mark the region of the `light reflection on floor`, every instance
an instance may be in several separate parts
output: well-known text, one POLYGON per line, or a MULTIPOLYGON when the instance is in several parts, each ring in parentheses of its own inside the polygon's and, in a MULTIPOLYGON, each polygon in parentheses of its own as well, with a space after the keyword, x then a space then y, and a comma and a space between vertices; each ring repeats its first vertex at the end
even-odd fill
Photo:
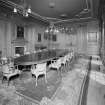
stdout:
POLYGON ((91 63, 94 64, 98 65, 102 65, 102 61, 98 60, 92 60, 91 63))
POLYGON ((75 64, 75 71, 76 71, 81 74, 84 75, 86 75, 87 71, 86 67, 88 62, 90 61, 87 59, 85 59, 81 58, 83 59, 78 59, 77 63, 78 62, 79 63, 75 64))
MULTIPOLYGON (((90 72, 90 79, 94 80, 95 81, 103 85, 105 85, 105 74, 101 72, 95 70, 91 70, 91 72, 90 72)), ((84 65, 75 65, 76 67, 79 67, 75 69, 78 72, 84 75, 86 75, 87 71, 85 69, 83 69, 83 66, 85 66, 85 64, 84 65), (82 67, 81 66, 82 66, 82 67), (82 68, 82 69, 81 68, 82 68)), ((91 61, 91 64, 94 64, 96 65, 99 66, 99 65, 102 65, 102 61, 99 60, 93 60, 91 61)), ((83 62, 80 63, 82 64, 83 62)), ((86 62, 86 60, 85 61, 86 62)), ((81 60, 82 61, 82 60, 81 60)), ((83 61, 84 61, 84 60, 83 61)))
MULTIPOLYGON (((90 75, 90 79, 91 79, 103 85, 105 85, 105 74, 103 73, 101 72, 103 71, 97 71, 97 70, 92 68, 90 75)), ((92 60, 91 64, 95 65, 94 64, 97 66, 97 67, 101 65, 102 67, 102 61, 98 60, 92 60)))
POLYGON ((92 70, 90 74, 90 79, 92 79, 97 82, 103 85, 105 85, 105 74, 104 74, 100 72, 98 72, 94 70, 92 70))
POLYGON ((77 69, 79 68, 75 69, 75 71, 79 72, 81 74, 86 75, 87 72, 86 69, 77 69))

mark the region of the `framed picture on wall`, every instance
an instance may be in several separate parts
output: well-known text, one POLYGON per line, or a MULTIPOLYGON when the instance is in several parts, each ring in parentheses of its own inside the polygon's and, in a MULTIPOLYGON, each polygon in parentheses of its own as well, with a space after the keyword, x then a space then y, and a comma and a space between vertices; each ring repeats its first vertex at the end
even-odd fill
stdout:
POLYGON ((41 33, 38 33, 38 42, 41 42, 41 33))
POLYGON ((24 27, 22 26, 17 26, 17 38, 24 38, 24 27))

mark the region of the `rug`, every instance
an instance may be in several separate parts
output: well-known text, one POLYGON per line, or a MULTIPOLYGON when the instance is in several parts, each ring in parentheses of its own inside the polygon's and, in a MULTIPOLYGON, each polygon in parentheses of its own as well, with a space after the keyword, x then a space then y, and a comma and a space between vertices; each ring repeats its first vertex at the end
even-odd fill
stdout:
POLYGON ((21 82, 21 85, 20 83, 18 88, 17 86, 16 93, 20 94, 25 97, 25 96, 30 98, 39 102, 41 101, 43 97, 46 97, 51 99, 57 90, 60 85, 61 81, 61 77, 58 75, 57 71, 52 70, 48 72, 47 75, 47 82, 46 84, 44 76, 40 76, 38 79, 38 84, 36 87, 35 82, 36 84, 35 80, 36 79, 31 77, 29 78, 25 80, 24 78, 24 82, 21 82))

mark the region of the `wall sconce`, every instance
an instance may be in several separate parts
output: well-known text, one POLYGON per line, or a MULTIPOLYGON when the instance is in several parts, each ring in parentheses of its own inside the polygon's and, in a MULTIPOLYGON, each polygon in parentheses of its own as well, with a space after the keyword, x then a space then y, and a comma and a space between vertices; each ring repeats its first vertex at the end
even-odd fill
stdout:
POLYGON ((14 8, 13 11, 15 13, 17 13, 17 8, 14 8))

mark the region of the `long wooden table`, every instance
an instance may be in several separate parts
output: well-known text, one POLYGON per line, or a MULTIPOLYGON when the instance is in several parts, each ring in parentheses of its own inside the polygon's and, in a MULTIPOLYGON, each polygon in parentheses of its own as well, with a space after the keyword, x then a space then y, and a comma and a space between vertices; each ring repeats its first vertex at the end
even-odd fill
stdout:
POLYGON ((14 59, 14 64, 17 65, 30 65, 44 62, 49 61, 52 59, 62 56, 63 56, 68 52, 64 50, 60 50, 56 49, 57 50, 48 50, 35 53, 27 54, 29 55, 24 55, 14 59))

